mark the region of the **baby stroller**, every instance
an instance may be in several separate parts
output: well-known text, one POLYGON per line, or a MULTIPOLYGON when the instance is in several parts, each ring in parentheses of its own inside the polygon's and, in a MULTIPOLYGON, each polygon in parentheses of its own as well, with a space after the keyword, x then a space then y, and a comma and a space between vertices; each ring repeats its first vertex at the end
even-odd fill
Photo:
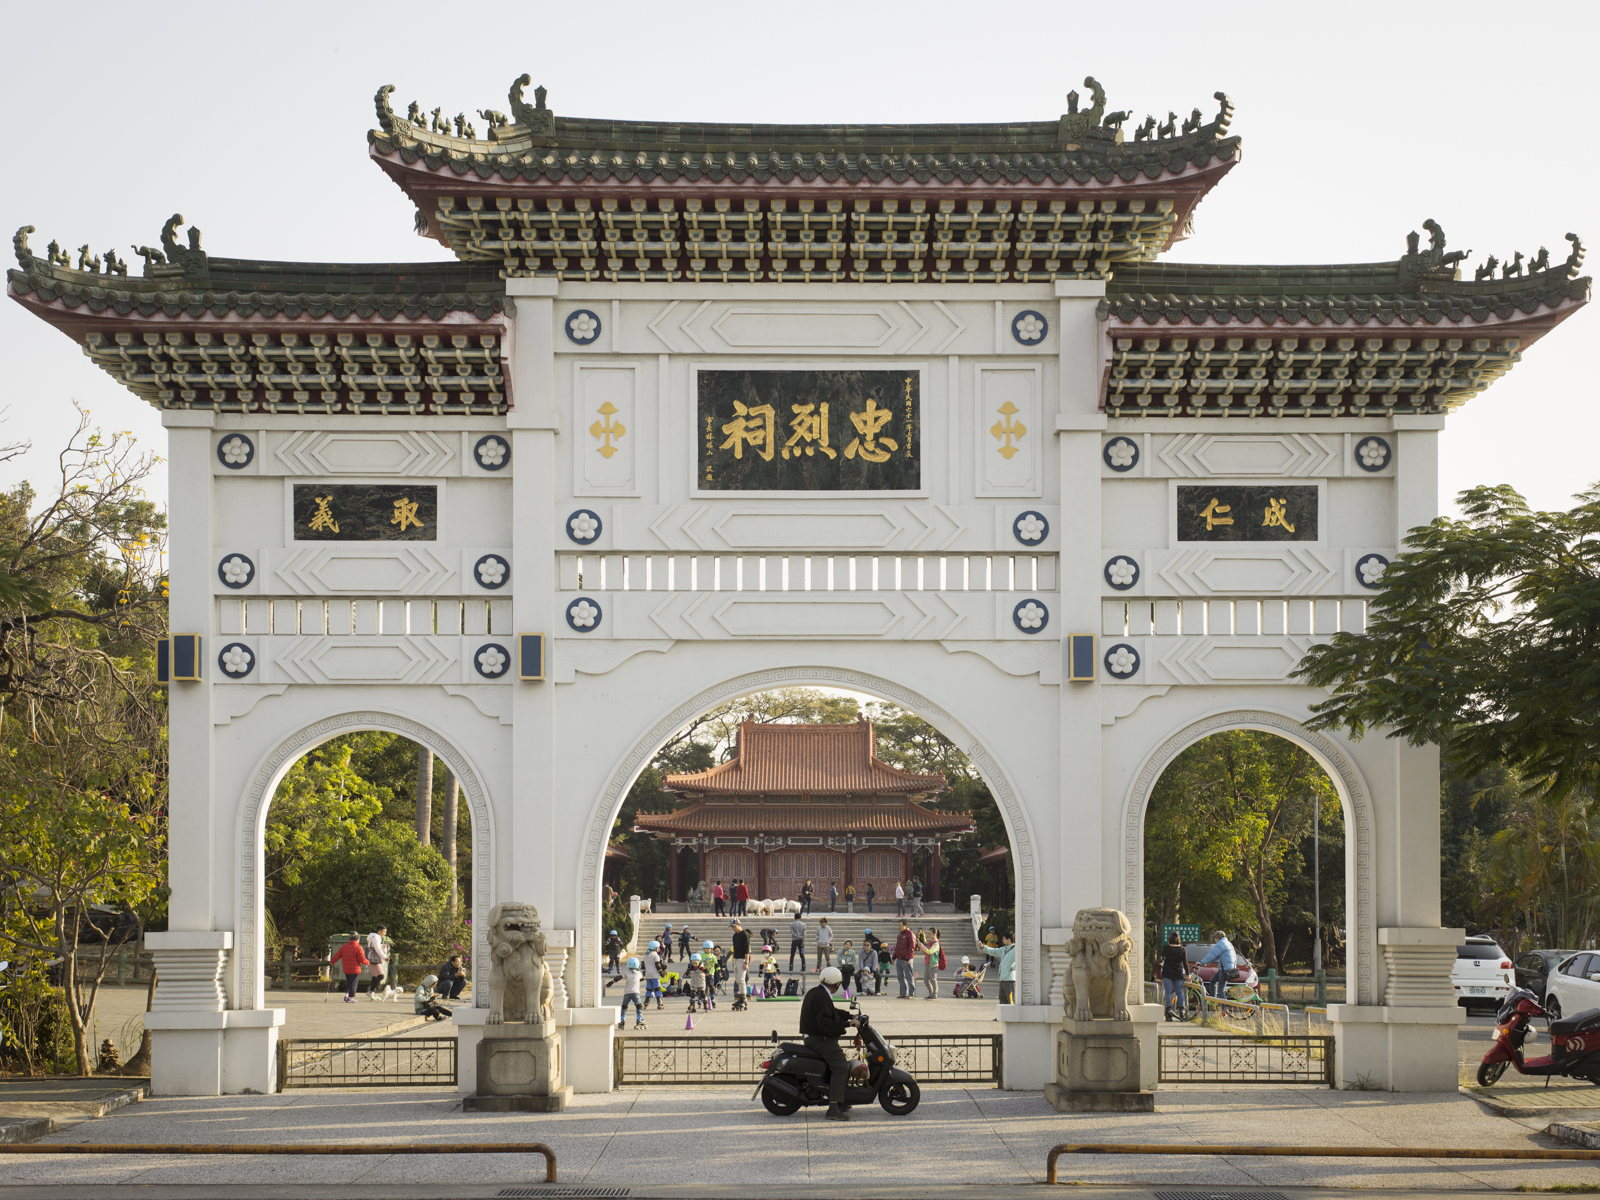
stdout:
POLYGON ((969 980, 959 975, 956 977, 952 995, 957 998, 982 999, 981 982, 986 973, 987 963, 973 978, 969 980))

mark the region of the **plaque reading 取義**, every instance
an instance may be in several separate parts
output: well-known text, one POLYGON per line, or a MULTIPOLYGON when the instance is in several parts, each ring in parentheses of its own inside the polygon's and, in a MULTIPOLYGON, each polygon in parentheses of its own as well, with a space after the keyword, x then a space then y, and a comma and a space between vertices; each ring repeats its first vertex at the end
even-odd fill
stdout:
POLYGON ((1227 485, 1201 486, 1181 485, 1177 487, 1177 537, 1180 542, 1310 542, 1318 539, 1318 488, 1314 486, 1245 486, 1227 485))
POLYGON ((293 485, 294 539, 300 541, 427 541, 437 539, 438 502, 437 485, 305 484, 293 485))
POLYGON ((921 489, 920 373, 914 370, 703 370, 698 373, 697 420, 697 487, 702 490, 747 491, 888 491, 921 489))

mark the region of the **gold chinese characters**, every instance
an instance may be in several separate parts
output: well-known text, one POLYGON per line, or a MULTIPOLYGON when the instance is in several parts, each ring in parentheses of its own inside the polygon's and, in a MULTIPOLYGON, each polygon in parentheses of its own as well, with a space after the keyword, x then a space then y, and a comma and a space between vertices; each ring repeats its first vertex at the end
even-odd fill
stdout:
POLYGON ((1232 517, 1218 515, 1232 512, 1230 505, 1221 505, 1216 497, 1213 497, 1200 515, 1205 519, 1207 532, 1220 525, 1232 525, 1234 522, 1232 517))
POLYGON ((332 496, 315 496, 314 500, 316 508, 308 527, 313 531, 328 531, 334 533, 339 533, 339 526, 330 508, 332 496))
POLYGON ((1291 533, 1295 532, 1295 526, 1287 520, 1287 498, 1268 498, 1262 522, 1263 526, 1279 526, 1291 533))
POLYGON ((393 514, 389 523, 399 525, 399 531, 403 533, 410 526, 421 528, 423 523, 417 516, 419 502, 412 500, 401 498, 394 500, 393 514))

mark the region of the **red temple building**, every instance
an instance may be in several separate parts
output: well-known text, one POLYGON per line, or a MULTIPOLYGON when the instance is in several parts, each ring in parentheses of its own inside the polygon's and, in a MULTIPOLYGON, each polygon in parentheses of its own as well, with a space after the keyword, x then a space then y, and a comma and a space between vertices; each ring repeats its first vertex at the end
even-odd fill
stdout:
POLYGON ((633 829, 673 844, 671 898, 684 899, 677 850, 690 849, 698 853, 700 878, 711 883, 739 878, 749 881, 752 898, 795 898, 808 879, 823 899, 831 883, 843 891, 852 882, 862 898, 869 882, 880 896, 892 895, 896 882, 911 879, 910 858, 917 848, 929 851, 924 894, 935 901, 940 893, 940 843, 974 831, 971 814, 941 811, 925 806, 947 787, 943 775, 907 772, 878 760, 871 722, 818 725, 744 722, 733 759, 703 772, 666 776, 664 789, 685 801, 675 811, 636 815, 633 829))

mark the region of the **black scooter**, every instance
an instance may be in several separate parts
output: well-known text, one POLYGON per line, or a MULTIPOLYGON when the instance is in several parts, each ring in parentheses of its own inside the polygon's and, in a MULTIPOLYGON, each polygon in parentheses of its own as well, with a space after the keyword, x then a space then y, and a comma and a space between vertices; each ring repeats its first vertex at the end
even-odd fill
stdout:
MULTIPOLYGON (((853 1070, 844 1101, 846 1105, 868 1104, 875 1100, 891 1115, 904 1116, 915 1110, 920 1100, 920 1089, 913 1076, 895 1066, 896 1050, 871 1023, 853 1000, 850 1011, 861 1020, 852 1048, 863 1051, 868 1071, 863 1079, 853 1070)), ((827 1064, 802 1042, 781 1042, 762 1066, 766 1072, 756 1089, 766 1109, 775 1116, 790 1116, 804 1106, 827 1106, 828 1102, 827 1064)), ((779 1042, 776 1030, 772 1040, 779 1042)))

